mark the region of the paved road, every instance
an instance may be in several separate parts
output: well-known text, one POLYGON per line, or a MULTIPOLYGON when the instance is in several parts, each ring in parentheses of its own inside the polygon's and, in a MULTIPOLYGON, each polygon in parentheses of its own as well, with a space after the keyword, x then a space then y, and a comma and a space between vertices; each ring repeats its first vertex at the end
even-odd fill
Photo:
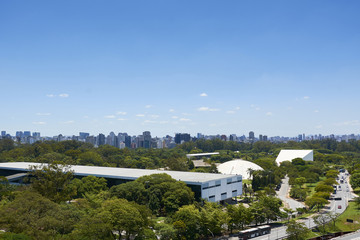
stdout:
POLYGON ((289 193, 290 187, 288 181, 289 183, 289 178, 287 175, 282 181, 281 187, 277 193, 278 197, 283 201, 285 206, 295 211, 296 211, 296 208, 302 208, 306 206, 304 204, 289 197, 289 193))
MULTIPOLYGON (((340 173, 339 177, 337 190, 336 194, 333 194, 335 198, 341 198, 341 200, 330 200, 330 204, 321 212, 324 214, 328 212, 332 212, 341 214, 345 211, 348 204, 348 200, 349 200, 355 197, 351 192, 351 187, 349 183, 349 180, 345 173, 340 173), (339 183, 342 178, 344 183, 339 183)), ((303 207, 304 205, 292 199, 286 197, 289 190, 288 179, 287 177, 284 181, 278 193, 279 198, 288 203, 288 208, 289 207, 295 210, 299 207, 303 207)), ((286 237, 286 226, 279 227, 273 228, 270 234, 254 238, 251 240, 271 240, 282 239, 286 237)), ((360 240, 360 233, 356 233, 351 236, 345 235, 336 239, 344 240, 360 240)), ((309 218, 298 221, 304 222, 308 228, 312 228, 316 226, 312 218, 309 218)), ((233 240, 237 240, 239 238, 235 237, 229 239, 233 240)))

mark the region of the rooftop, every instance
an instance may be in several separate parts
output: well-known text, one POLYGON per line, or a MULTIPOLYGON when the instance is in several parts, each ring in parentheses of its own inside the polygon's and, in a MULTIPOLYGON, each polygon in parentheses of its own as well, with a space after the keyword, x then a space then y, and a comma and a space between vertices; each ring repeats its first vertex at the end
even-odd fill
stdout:
MULTIPOLYGON (((72 165, 70 170, 73 170, 75 175, 80 176, 84 176, 93 175, 98 177, 111 178, 116 178, 120 177, 124 179, 134 180, 142 176, 161 173, 165 173, 169 175, 173 178, 177 180, 184 181, 185 183, 200 184, 203 182, 218 180, 233 177, 238 175, 221 174, 207 173, 191 172, 175 171, 166 171, 158 170, 142 169, 126 168, 104 167, 92 166, 72 165)), ((7 169, 25 171, 29 171, 29 166, 40 166, 40 163, 28 162, 8 162, 4 163, 0 163, 0 169, 7 169)))

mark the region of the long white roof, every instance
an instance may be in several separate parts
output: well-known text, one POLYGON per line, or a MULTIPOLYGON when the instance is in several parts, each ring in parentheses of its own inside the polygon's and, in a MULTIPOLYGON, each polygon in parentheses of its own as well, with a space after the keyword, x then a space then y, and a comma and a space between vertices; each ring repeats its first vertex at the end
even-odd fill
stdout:
POLYGON ((250 179, 250 176, 248 172, 248 169, 257 170, 263 170, 263 168, 262 168, 256 164, 255 163, 240 159, 236 159, 234 160, 228 161, 224 163, 221 164, 217 167, 218 171, 224 174, 235 174, 242 175, 243 179, 250 179))
POLYGON ((277 164, 279 165, 281 162, 286 161, 290 161, 296 158, 301 158, 304 160, 309 161, 313 161, 313 150, 281 150, 276 160, 277 164))
MULTIPOLYGON (((153 170, 145 169, 124 168, 106 167, 88 166, 76 165, 72 165, 70 170, 73 170, 75 175, 82 176, 86 176, 91 175, 99 177, 110 178, 120 178, 125 179, 134 180, 142 176, 160 173, 165 173, 169 175, 173 178, 177 180, 183 181, 190 184, 199 184, 210 181, 218 180, 238 176, 236 175, 205 173, 194 172, 172 171, 153 170)), ((38 166, 42 165, 40 163, 28 162, 8 162, 4 163, 0 163, 0 169, 6 169, 24 171, 29 171, 29 167, 34 165, 38 166)))

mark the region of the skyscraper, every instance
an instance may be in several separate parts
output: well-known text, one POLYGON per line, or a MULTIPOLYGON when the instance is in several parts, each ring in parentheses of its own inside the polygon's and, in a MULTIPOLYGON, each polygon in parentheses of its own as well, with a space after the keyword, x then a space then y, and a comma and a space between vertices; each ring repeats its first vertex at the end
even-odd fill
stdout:
POLYGON ((100 133, 98 136, 97 143, 98 146, 104 145, 105 143, 105 135, 100 133))
POLYGON ((151 135, 150 131, 145 131, 144 133, 143 131, 144 143, 144 148, 150 148, 151 146, 151 135))
POLYGON ((249 134, 249 139, 250 141, 254 141, 255 139, 255 135, 253 131, 250 131, 249 134))

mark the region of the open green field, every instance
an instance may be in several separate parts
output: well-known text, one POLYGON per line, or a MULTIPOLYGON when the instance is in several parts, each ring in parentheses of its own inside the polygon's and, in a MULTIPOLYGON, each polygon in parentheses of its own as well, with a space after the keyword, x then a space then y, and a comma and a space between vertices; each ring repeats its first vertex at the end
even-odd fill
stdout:
POLYGON ((337 222, 336 223, 336 229, 340 229, 339 230, 344 232, 347 231, 354 231, 360 229, 360 210, 355 204, 355 202, 349 202, 349 205, 345 212, 340 216, 339 217, 337 222), (346 219, 351 219, 355 222, 351 223, 347 222, 346 219))

